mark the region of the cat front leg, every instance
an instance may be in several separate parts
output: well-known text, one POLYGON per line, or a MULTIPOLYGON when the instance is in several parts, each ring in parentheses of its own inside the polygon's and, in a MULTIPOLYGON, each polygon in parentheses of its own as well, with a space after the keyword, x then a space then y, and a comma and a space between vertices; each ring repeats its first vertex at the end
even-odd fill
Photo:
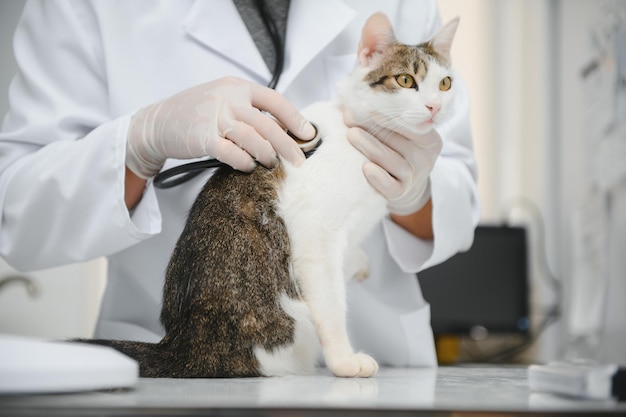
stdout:
POLYGON ((327 365, 334 375, 341 377, 370 377, 377 373, 378 363, 370 356, 363 353, 355 353, 349 340, 346 324, 346 292, 344 273, 344 259, 343 252, 345 248, 335 240, 329 239, 322 243, 318 240, 310 240, 302 246, 294 245, 294 255, 293 260, 294 272, 303 297, 310 310, 312 319, 322 346, 324 357, 327 365))

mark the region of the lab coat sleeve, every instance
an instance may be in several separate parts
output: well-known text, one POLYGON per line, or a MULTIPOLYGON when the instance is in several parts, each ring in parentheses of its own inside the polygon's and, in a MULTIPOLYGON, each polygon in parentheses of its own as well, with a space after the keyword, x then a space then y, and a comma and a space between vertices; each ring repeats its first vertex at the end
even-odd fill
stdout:
POLYGON ((124 186, 126 135, 131 115, 109 115, 105 64, 98 45, 97 22, 88 14, 88 2, 67 2, 29 1, 13 38, 18 71, 9 89, 10 111, 5 117, 0 135, 0 206, 2 210, 0 229, 0 255, 17 269, 32 270, 85 260, 114 253, 159 232, 161 219, 154 190, 149 186, 132 217, 124 204, 124 186))

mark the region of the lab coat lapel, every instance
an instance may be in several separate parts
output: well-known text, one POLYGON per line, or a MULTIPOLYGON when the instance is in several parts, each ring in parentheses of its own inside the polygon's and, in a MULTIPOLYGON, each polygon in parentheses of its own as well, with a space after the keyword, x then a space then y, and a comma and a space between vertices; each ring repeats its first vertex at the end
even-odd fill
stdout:
POLYGON ((188 35, 208 48, 218 53, 225 59, 235 63, 257 76, 267 80, 271 79, 271 74, 238 12, 232 1, 216 0, 196 0, 183 22, 183 27, 188 35))
POLYGON ((313 1, 309 0, 292 0, 287 25, 286 58, 285 67, 278 86, 278 90, 284 91, 310 61, 314 59, 352 20, 356 16, 356 12, 340 0, 313 1))
MULTIPOLYGON (((235 63, 263 80, 269 81, 272 76, 238 12, 233 2, 221 0, 196 0, 183 22, 183 27, 187 34, 208 48, 218 53, 225 59, 235 63)), ((350 22, 357 13, 340 0, 313 1, 309 0, 292 0, 287 25, 287 41, 285 47, 286 62, 278 87, 283 92, 311 60, 318 55, 350 22)))

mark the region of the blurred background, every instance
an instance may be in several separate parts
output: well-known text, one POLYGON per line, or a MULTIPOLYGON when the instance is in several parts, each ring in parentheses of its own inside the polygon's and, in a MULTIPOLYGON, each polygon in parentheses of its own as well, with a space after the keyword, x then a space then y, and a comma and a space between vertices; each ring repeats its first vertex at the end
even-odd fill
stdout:
MULTIPOLYGON (((472 105, 472 127, 479 170, 479 190, 482 201, 482 217, 474 248, 438 268, 419 275, 425 296, 432 306, 440 363, 496 362, 501 363, 538 363, 570 356, 583 356, 603 362, 626 363, 626 149, 626 0, 439 0, 443 20, 462 17, 452 52, 455 67, 468 84, 472 105)), ((58 338, 91 336, 104 286, 106 262, 100 259, 87 263, 31 273, 18 273, 0 261, 0 332, 58 338)), ((0 116, 7 112, 7 89, 15 69, 11 45, 12 35, 24 1, 0 1, 0 116)))

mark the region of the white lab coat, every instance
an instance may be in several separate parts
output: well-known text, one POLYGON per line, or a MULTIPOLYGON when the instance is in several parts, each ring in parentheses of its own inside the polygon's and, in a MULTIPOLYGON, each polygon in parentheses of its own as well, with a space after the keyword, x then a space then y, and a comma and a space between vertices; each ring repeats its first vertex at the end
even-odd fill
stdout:
MULTIPOLYGON (((164 270, 189 208, 209 173, 175 189, 157 190, 149 184, 139 205, 130 214, 124 204, 125 143, 130 116, 139 108, 194 85, 230 74, 265 84, 272 77, 232 2, 221 0, 193 1, 123 1, 43 1, 28 2, 16 33, 14 47, 19 70, 10 87, 10 107, 0 135, 0 255, 18 269, 31 270, 107 256, 109 260, 108 280, 95 336, 156 341, 163 335, 159 320, 164 270)), ((479 211, 475 183, 475 166, 469 129, 467 90, 459 83, 456 118, 441 131, 445 148, 431 175, 435 243, 418 240, 387 219, 364 244, 371 259, 372 275, 365 283, 349 285, 349 326, 355 346, 374 355, 384 365, 436 365, 428 305, 423 299, 414 273, 470 246, 479 211)), ((381 9, 393 20, 399 40, 409 43, 424 41, 440 26, 436 2, 427 0, 393 1, 292 0, 288 21, 285 68, 277 89, 298 107, 333 97, 336 82, 352 69, 362 25, 369 15, 381 9)), ((181 162, 169 160, 165 168, 181 162)))

